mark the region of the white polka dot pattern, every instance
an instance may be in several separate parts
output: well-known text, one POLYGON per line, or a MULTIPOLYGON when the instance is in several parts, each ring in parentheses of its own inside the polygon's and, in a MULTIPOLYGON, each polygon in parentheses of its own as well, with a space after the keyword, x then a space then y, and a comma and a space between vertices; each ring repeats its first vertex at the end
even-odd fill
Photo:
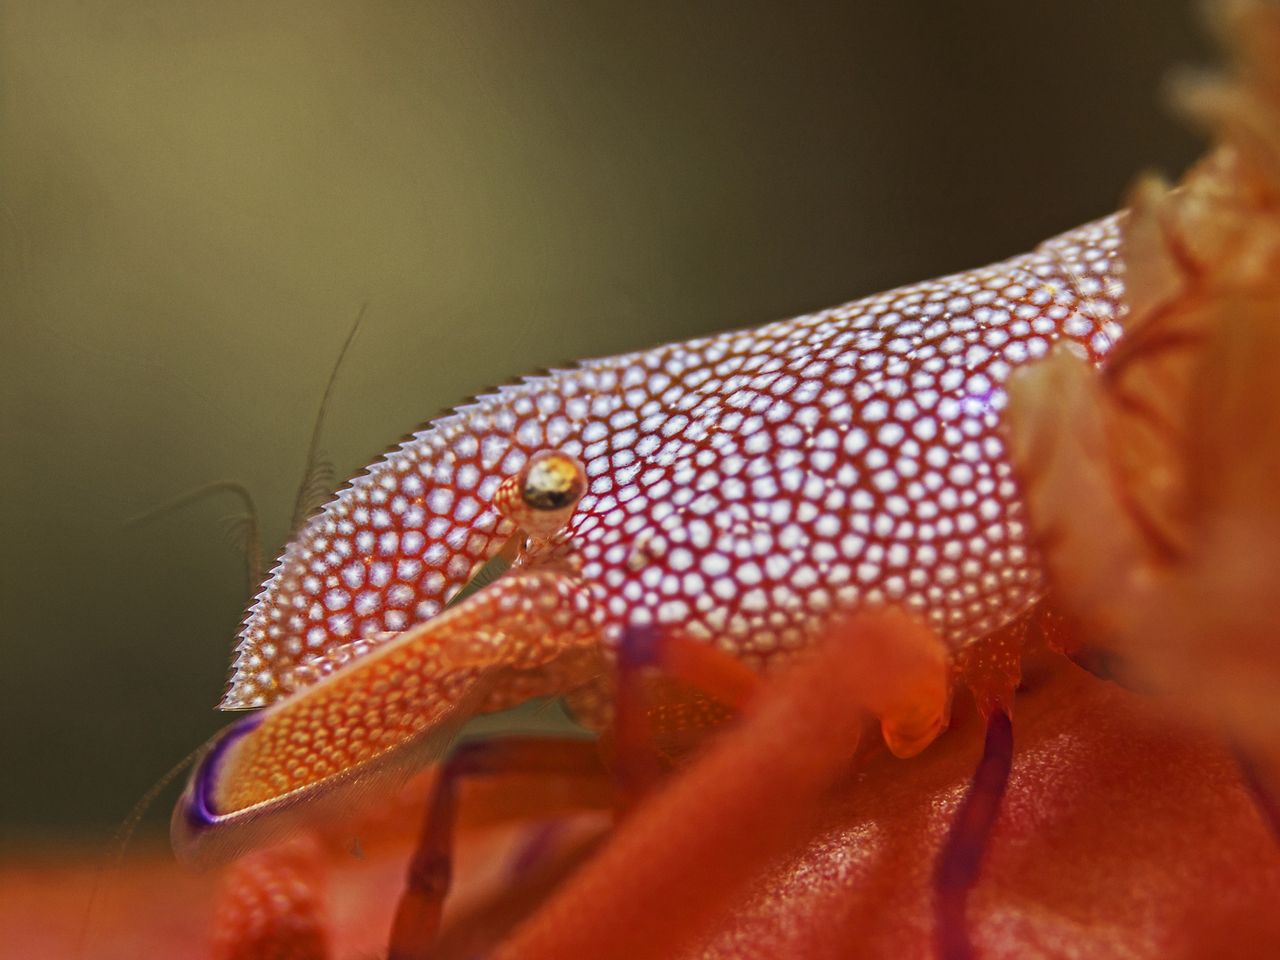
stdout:
POLYGON ((627 623, 676 625, 759 666, 810 641, 833 610, 892 603, 917 611, 957 648, 1008 621, 1037 597, 1041 577, 1028 543, 1001 436, 1002 384, 1013 366, 1044 354, 1054 340, 1068 340, 1099 360, 1119 335, 1121 280, 1117 216, 1075 230, 1012 260, 773 324, 584 364, 509 386, 425 427, 354 480, 290 543, 247 615, 224 709, 262 706, 292 691, 307 664, 355 642, 354 656, 386 634, 433 616, 513 530, 491 505, 497 487, 539 449, 558 448, 584 462, 589 483, 571 522, 546 555, 572 560, 604 614, 606 641, 615 643, 627 623))

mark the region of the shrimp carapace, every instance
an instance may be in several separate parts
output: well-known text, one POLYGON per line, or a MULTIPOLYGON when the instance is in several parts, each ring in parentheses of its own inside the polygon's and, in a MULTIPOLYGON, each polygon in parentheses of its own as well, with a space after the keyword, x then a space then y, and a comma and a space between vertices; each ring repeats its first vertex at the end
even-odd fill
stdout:
MULTIPOLYGON (((1045 354, 1056 340, 1098 361, 1118 337, 1121 311, 1118 216, 1074 230, 1012 260, 761 327, 582 364, 510 385, 428 425, 343 488, 290 542, 249 610, 223 707, 268 709, 232 728, 204 758, 173 821, 179 849, 200 858, 242 848, 332 794, 345 797, 437 757, 468 715, 510 707, 534 696, 567 694, 584 723, 601 729, 611 722, 609 670, 624 636, 646 629, 714 647, 763 674, 795 658, 847 617, 898 607, 955 654, 1017 622, 1040 596, 1042 582, 1002 435, 1003 383, 1017 365, 1045 354), (500 553, 515 562, 496 583, 457 598, 478 570, 500 553)), ((896 752, 922 750, 946 721, 933 707, 884 728, 896 752)), ((1016 680, 1016 648, 1012 665, 982 694, 1002 703, 1016 680)))

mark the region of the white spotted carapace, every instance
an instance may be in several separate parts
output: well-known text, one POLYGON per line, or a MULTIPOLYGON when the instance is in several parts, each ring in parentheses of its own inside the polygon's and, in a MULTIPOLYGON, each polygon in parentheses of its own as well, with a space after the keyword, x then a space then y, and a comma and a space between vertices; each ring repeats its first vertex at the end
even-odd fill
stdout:
MULTIPOLYGON (((200 759, 171 821, 175 848, 183 858, 211 862, 269 838, 293 821, 398 779, 439 756, 468 717, 548 695, 563 695, 584 725, 610 724, 610 660, 625 637, 666 636, 681 644, 710 643, 755 669, 768 670, 870 607, 900 607, 928 628, 937 651, 973 657, 965 681, 994 670, 997 697, 1018 657, 996 632, 1034 604, 1042 586, 1005 449, 1002 419, 1008 373, 1061 341, 1099 361, 1120 333, 1119 220, 1112 218, 1075 230, 1009 261, 761 327, 594 361, 511 385, 425 427, 342 489, 285 550, 247 616, 224 709, 264 707, 219 734, 200 759), (488 558, 515 559, 498 580, 451 603, 488 558)), ((947 696, 941 687, 904 725, 880 716, 889 748, 904 756, 922 749, 944 725, 947 696)))
POLYGON ((1121 281, 1117 216, 1069 232, 1015 259, 766 326, 594 361, 524 380, 429 424, 342 489, 285 550, 246 618, 223 709, 259 708, 292 695, 321 675, 308 668, 358 659, 412 625, 430 620, 516 529, 494 506, 495 492, 539 450, 556 449, 583 462, 589 484, 566 526, 523 563, 532 567, 550 559, 575 572, 607 648, 628 624, 670 624, 759 666, 813 638, 836 611, 890 603, 918 613, 956 649, 1010 621, 1036 599, 1041 584, 1001 436, 1002 385, 1012 368, 1065 339, 1098 361, 1119 335, 1121 281))

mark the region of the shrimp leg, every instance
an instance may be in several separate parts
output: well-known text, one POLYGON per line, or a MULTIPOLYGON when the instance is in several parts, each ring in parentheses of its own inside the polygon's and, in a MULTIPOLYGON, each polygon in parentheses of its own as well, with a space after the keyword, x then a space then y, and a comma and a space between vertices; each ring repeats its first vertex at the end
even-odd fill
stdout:
MULTIPOLYGON (((460 785, 464 779, 513 775, 560 778, 581 784, 604 779, 605 774, 595 742, 581 738, 555 737, 515 737, 471 741, 462 745, 445 763, 428 801, 417 846, 410 861, 406 885, 393 922, 387 960, 422 960, 429 955, 438 935, 444 900, 449 890, 452 877, 454 834, 460 785)), ((592 790, 579 791, 588 802, 592 790)))
POLYGON ((1003 708, 997 707, 988 714, 983 754, 970 787, 947 837, 934 873, 936 930, 935 939, 940 960, 970 960, 973 952, 966 925, 965 911, 970 890, 977 881, 984 853, 1008 783, 1013 751, 1013 734, 1010 716, 1003 708))

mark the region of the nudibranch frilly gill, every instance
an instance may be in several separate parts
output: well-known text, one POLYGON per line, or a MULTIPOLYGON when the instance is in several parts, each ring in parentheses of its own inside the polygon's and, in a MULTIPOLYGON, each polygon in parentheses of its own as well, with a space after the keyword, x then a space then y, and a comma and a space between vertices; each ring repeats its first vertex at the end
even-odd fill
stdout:
MULTIPOLYGON (((261 709, 230 727, 201 760, 173 819, 175 846, 184 857, 208 860, 243 849, 326 797, 342 797, 437 756, 465 719, 543 695, 562 695, 588 727, 609 724, 610 667, 629 632, 644 627, 712 646, 765 674, 792 659, 849 612, 898 607, 932 630, 952 656, 972 651, 1027 612, 1043 592, 1042 576, 1007 455, 1002 419, 1009 373, 1062 343, 1097 364, 1118 340, 1124 315, 1118 215, 1073 230, 1007 261, 764 326, 594 361, 524 379, 428 424, 345 486, 289 543, 247 613, 223 710, 261 709), (545 530, 522 529, 511 503, 512 478, 529 476, 532 459, 551 455, 581 466, 581 482, 545 530), (450 607, 449 602, 487 560, 505 549, 515 562, 501 579, 450 607)), ((962 677, 992 704, 1007 697, 1016 678, 1016 653, 960 660, 987 666, 962 677)), ((916 752, 946 721, 940 714, 926 736, 888 741, 901 754, 916 752)))

